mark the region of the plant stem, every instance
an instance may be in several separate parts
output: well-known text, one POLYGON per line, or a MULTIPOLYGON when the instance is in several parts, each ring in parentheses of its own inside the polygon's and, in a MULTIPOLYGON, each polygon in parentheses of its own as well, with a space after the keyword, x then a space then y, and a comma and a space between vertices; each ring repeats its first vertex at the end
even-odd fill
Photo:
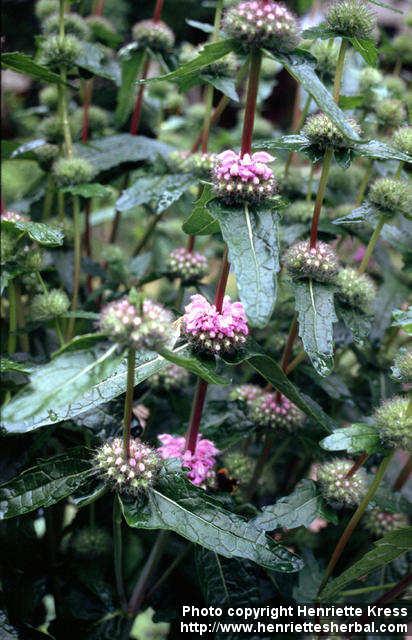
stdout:
POLYGON ((149 597, 157 591, 160 587, 167 579, 173 572, 176 568, 189 553, 194 545, 189 543, 184 550, 176 557, 166 570, 160 577, 156 582, 150 589, 147 595, 149 597))
POLYGON ((364 594, 391 588, 397 584, 395 583, 389 583, 382 585, 372 585, 365 587, 354 589, 344 591, 340 592, 340 596, 346 596, 344 597, 353 596, 364 594))
POLYGON ((410 573, 401 580, 389 591, 380 597, 374 604, 382 604, 390 602, 403 592, 409 585, 412 581, 412 573, 410 573))
POLYGON ((403 167, 403 161, 400 161, 396 172, 394 178, 396 179, 400 179, 403 167))
POLYGON ((333 147, 328 147, 324 156, 321 175, 317 193, 315 202, 313 215, 310 236, 310 248, 316 248, 318 231, 318 226, 326 188, 331 164, 333 155, 333 147))
POLYGON ((57 194, 58 214, 58 219, 61 223, 64 219, 65 215, 65 207, 64 192, 58 190, 57 194))
POLYGON ((256 105, 262 57, 260 49, 253 49, 250 54, 249 76, 244 118, 243 125, 241 145, 241 156, 250 153, 251 149, 253 133, 256 105))
MULTIPOLYGON (((211 123, 211 117, 213 106, 214 88, 212 84, 208 84, 206 88, 205 97, 205 112, 203 124, 201 147, 202 152, 206 154, 207 150, 211 123)), ((222 14, 223 4, 223 0, 217 0, 214 19, 214 27, 210 42, 215 42, 218 40, 222 14)))
POLYGON ((301 350, 287 367, 285 372, 287 376, 288 375, 306 358, 306 354, 304 350, 301 350))
MULTIPOLYGON (((73 196, 73 213, 74 235, 74 261, 73 284, 73 288, 71 310, 73 314, 77 311, 79 294, 81 266, 81 234, 80 211, 80 205, 79 196, 73 196)), ((74 315, 69 318, 67 333, 67 340, 70 340, 74 336, 75 323, 76 319, 74 315)))
POLYGON ((153 13, 153 17, 152 18, 154 22, 158 22, 160 20, 164 2, 164 0, 156 0, 155 8, 153 13))
POLYGON ((393 489, 395 491, 400 491, 403 487, 407 481, 409 477, 412 472, 412 455, 410 455, 406 463, 400 472, 394 484, 393 489))
POLYGON ((83 114, 82 125, 81 140, 84 145, 88 142, 89 128, 89 112, 91 104, 93 89, 93 79, 83 81, 83 114))
POLYGON ((113 505, 113 535, 114 557, 114 564, 116 587, 123 611, 127 612, 127 601, 124 588, 123 577, 122 541, 122 516, 120 503, 118 495, 115 493, 113 505))
MULTIPOLYGON (((139 128, 141 117, 145 87, 145 84, 140 84, 137 95, 135 103, 134 109, 131 120, 130 130, 130 134, 137 135, 139 128)), ((146 53, 144 53, 143 58, 143 68, 141 78, 141 80, 145 80, 148 75, 150 64, 150 59, 146 53)))
MULTIPOLYGON (((280 365, 283 371, 286 372, 290 359, 295 341, 298 334, 298 328, 297 315, 295 314, 290 327, 288 336, 282 356, 280 365)), ((276 401, 279 403, 281 400, 282 395, 280 391, 276 391, 276 401)))
POLYGON ((14 284, 15 287, 16 305, 17 325, 19 333, 19 339, 21 350, 27 353, 30 350, 29 341, 27 334, 24 330, 25 326, 25 318, 23 308, 20 283, 17 279, 14 284))
POLYGON ((129 459, 130 455, 131 420, 132 416, 135 373, 136 350, 130 347, 128 350, 127 361, 127 380, 123 422, 123 439, 126 458, 129 459))
POLYGON ((54 197, 54 184, 53 177, 51 173, 49 173, 47 178, 46 189, 43 205, 42 220, 46 221, 50 218, 54 197))
POLYGON ((370 454, 364 453, 360 455, 346 475, 346 478, 350 478, 361 468, 368 458, 370 454))
POLYGON ((17 322, 16 299, 16 293, 15 284, 14 280, 11 280, 8 286, 9 312, 9 327, 8 344, 7 348, 9 355, 13 354, 16 350, 17 342, 17 322))
MULTIPOLYGON (((268 430, 265 435, 265 439, 262 451, 256 463, 253 475, 245 494, 245 498, 248 500, 252 499, 256 491, 258 483, 262 475, 265 466, 270 456, 275 441, 276 433, 272 430, 268 430)), ((278 459, 289 444, 290 440, 286 437, 277 448, 271 459, 272 464, 278 459)))
POLYGON ((135 248, 133 256, 137 256, 144 247, 149 239, 153 233, 157 225, 162 218, 165 212, 158 214, 153 214, 141 239, 135 248))
POLYGON ((163 553, 167 541, 168 531, 162 530, 158 535, 156 541, 153 546, 149 556, 142 570, 137 583, 132 593, 128 606, 128 611, 130 615, 136 615, 140 609, 144 599, 147 589, 149 580, 155 568, 163 553))
POLYGON ((366 270, 375 247, 380 235, 382 229, 385 223, 385 220, 383 216, 381 216, 378 222, 378 224, 372 235, 370 239, 363 258, 359 266, 358 271, 359 274, 363 274, 366 270))
POLYGON ((320 593, 326 584, 342 554, 352 534, 366 510, 370 502, 374 496, 382 480, 392 458, 393 454, 392 452, 383 459, 373 480, 366 494, 358 506, 341 537, 338 542, 329 562, 318 593, 320 593))
POLYGON ((228 249, 226 245, 223 254, 219 279, 216 290, 215 294, 214 303, 218 312, 222 312, 223 301, 230 269, 230 265, 228 261, 228 249))
POLYGON ((340 94, 341 83, 343 75, 345 58, 346 54, 347 46, 347 40, 342 38, 340 46, 335 74, 334 84, 333 89, 333 97, 336 103, 338 103, 340 94))
POLYGON ((364 175, 360 184, 358 193, 356 198, 355 205, 360 206, 364 198, 369 181, 372 174, 373 166, 373 160, 368 160, 367 166, 364 175))

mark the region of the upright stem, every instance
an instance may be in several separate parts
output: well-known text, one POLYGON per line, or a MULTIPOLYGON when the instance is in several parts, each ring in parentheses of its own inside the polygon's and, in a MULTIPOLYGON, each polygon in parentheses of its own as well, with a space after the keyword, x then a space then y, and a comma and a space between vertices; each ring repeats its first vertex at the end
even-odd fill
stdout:
POLYGON ((370 502, 374 496, 382 480, 391 460, 393 453, 391 453, 382 460, 374 479, 362 501, 357 508, 341 537, 339 540, 330 560, 320 587, 319 592, 320 593, 326 584, 342 554, 352 534, 366 510, 370 502))
POLYGON ((222 312, 223 301, 225 293, 228 277, 230 269, 230 265, 228 261, 228 250, 226 245, 223 254, 220 275, 216 290, 215 295, 214 303, 218 312, 222 312))
MULTIPOLYGON (((79 294, 81 266, 81 232, 80 209, 80 202, 78 196, 73 196, 73 213, 74 235, 74 264, 73 287, 71 310, 73 314, 77 311, 79 294)), ((76 319, 74 315, 69 318, 67 333, 67 340, 69 340, 73 337, 76 319)))
POLYGON ((242 134, 241 147, 241 156, 250 153, 251 149, 254 123, 257 97, 262 57, 260 49, 252 49, 250 56, 249 77, 242 134))
POLYGON ((373 159, 369 159, 367 165, 366 170, 359 187, 358 193, 355 202, 356 206, 360 206, 364 198, 369 181, 372 174, 373 166, 373 159))
POLYGON ((324 156, 321 175, 317 194, 315 202, 313 215, 310 236, 310 247, 312 248, 316 247, 317 242, 318 228, 319 221, 324 198, 326 188, 333 154, 333 147, 328 147, 324 156))
POLYGON ((54 184, 53 177, 51 173, 49 173, 47 179, 46 187, 46 191, 44 199, 43 206, 42 221, 46 221, 50 218, 54 197, 54 184))
POLYGON ((309 203, 312 201, 312 191, 313 179, 315 170, 315 166, 312 162, 310 168, 310 169, 307 186, 306 202, 309 203))
MULTIPOLYGON (((287 369, 290 359, 295 341, 298 334, 298 325, 296 313, 291 324, 288 336, 282 356, 280 365, 283 371, 286 373, 287 369)), ((276 401, 279 403, 281 400, 282 395, 280 391, 276 391, 276 401)))
POLYGON ((122 534, 121 530, 122 524, 122 516, 120 503, 117 494, 115 494, 113 505, 113 535, 114 557, 114 564, 116 587, 123 611, 127 611, 127 601, 124 588, 123 577, 122 540, 122 534))
POLYGON ((341 83, 343 75, 345 58, 347 47, 347 40, 342 38, 340 47, 335 75, 333 90, 333 97, 336 103, 338 103, 340 94, 341 83))
POLYGON ((409 477, 412 472, 412 455, 410 455, 406 463, 400 472, 394 484, 393 489, 395 491, 400 491, 403 487, 407 481, 409 477))
MULTIPOLYGON (((209 84, 206 89, 205 98, 205 113, 203 125, 201 148, 203 153, 207 153, 208 142, 211 123, 211 117, 213 105, 214 89, 213 85, 209 84)), ((211 42, 215 42, 218 41, 223 7, 223 0, 217 0, 214 19, 214 29, 211 38, 211 42)))
POLYGON ((163 217, 164 213, 159 214, 152 214, 151 220, 148 224, 143 236, 135 248, 133 255, 137 256, 144 247, 154 231, 157 225, 163 217))
MULTIPOLYGON (((67 91, 66 87, 67 79, 67 71, 65 66, 60 66, 60 77, 61 81, 58 88, 58 93, 59 103, 58 105, 64 139, 66 156, 70 158, 73 154, 73 148, 68 114, 67 105, 67 91)), ((65 4, 64 0, 60 0, 59 11, 59 37, 62 42, 65 35, 65 4)))
POLYGON ((148 587, 148 583, 153 571, 162 555, 167 541, 168 532, 164 530, 159 533, 144 567, 141 572, 139 579, 134 589, 128 604, 128 612, 131 616, 137 614, 141 607, 148 587))
POLYGON ((385 220, 383 216, 380 217, 378 224, 372 235, 370 239, 363 258, 359 266, 358 271, 359 274, 363 274, 366 270, 375 247, 380 235, 382 229, 385 223, 385 220))
POLYGON ((14 280, 11 280, 8 286, 9 312, 9 324, 8 345, 7 349, 9 355, 13 354, 16 350, 17 342, 17 321, 16 298, 16 293, 15 284, 14 280))
POLYGON ((355 462, 346 475, 346 478, 350 478, 361 468, 368 458, 370 454, 364 453, 359 456, 359 457, 355 462))
POLYGON ((84 87, 83 94, 83 111, 82 128, 81 137, 82 143, 86 144, 88 140, 89 130, 89 112, 92 98, 93 88, 93 79, 89 79, 84 81, 83 86, 84 87))
MULTIPOLYGON (((142 110, 144 93, 145 89, 145 84, 141 84, 139 87, 134 109, 131 120, 130 131, 131 135, 137 135, 140 123, 142 110)), ((150 65, 150 60, 146 52, 144 55, 143 69, 141 77, 141 80, 145 80, 147 78, 150 65)))
POLYGON ((135 370, 136 353, 134 348, 129 348, 127 358, 127 383, 124 409, 123 428, 123 437, 124 449, 127 460, 130 456, 131 421, 132 417, 135 370))
POLYGON ((155 8, 153 14, 153 18, 152 18, 154 22, 158 22, 160 20, 164 2, 164 0, 157 0, 155 6, 155 8))
POLYGON ((403 161, 400 161, 396 172, 394 177, 395 179, 399 179, 401 177, 403 166, 403 161))
POLYGON ((19 333, 19 339, 21 350, 25 352, 29 352, 29 340, 27 334, 24 330, 25 326, 25 319, 22 301, 20 284, 18 280, 14 281, 15 293, 16 309, 17 321, 17 325, 19 333))

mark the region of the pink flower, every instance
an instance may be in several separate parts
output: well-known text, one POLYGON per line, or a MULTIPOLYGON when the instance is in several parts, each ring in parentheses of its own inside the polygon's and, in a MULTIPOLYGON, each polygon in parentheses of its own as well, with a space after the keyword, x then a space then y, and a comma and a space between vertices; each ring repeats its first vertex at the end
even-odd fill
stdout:
POLYGON ((203 438, 199 434, 195 452, 193 453, 185 449, 185 438, 181 436, 176 436, 169 434, 162 434, 157 437, 162 444, 157 450, 162 459, 176 458, 182 460, 182 466, 189 470, 187 475, 193 484, 199 486, 203 486, 208 479, 212 478, 214 474, 212 470, 215 464, 215 459, 219 451, 211 441, 203 438))
POLYGON ((308 529, 314 533, 317 533, 324 528, 328 526, 328 522, 324 519, 320 517, 317 517, 308 527, 308 529))
POLYGON ((230 202, 242 200, 256 202, 271 196, 277 190, 273 172, 267 164, 276 158, 265 152, 257 152, 251 155, 247 153, 242 156, 232 150, 226 150, 217 156, 213 174, 215 181, 215 190, 222 199, 230 202))

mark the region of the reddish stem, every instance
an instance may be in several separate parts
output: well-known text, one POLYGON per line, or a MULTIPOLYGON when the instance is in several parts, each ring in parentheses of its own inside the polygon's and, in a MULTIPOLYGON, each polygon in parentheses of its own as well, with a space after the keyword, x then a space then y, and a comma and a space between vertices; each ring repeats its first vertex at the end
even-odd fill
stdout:
POLYGON ((164 0, 157 0, 153 14, 153 18, 152 18, 154 22, 158 22, 160 20, 163 7, 164 3, 164 0))
POLYGON ((412 454, 404 466, 401 470, 395 482, 393 487, 394 491, 400 491, 408 480, 409 477, 412 472, 412 454))
MULTIPOLYGON (((143 99, 145 88, 145 84, 141 84, 139 88, 131 121, 130 132, 133 135, 137 135, 140 123, 142 109, 143 103, 143 99)), ((146 79, 148 74, 150 63, 150 59, 147 57, 144 63, 141 79, 144 80, 146 79)))
POLYGON ((228 260, 228 251, 226 246, 225 248, 221 268, 219 280, 216 290, 215 295, 214 303, 219 314, 222 311, 223 301, 225 293, 230 267, 228 260))
POLYGON ((84 144, 88 142, 89 128, 89 112, 91 104, 92 95, 93 89, 93 79, 85 81, 84 86, 83 109, 83 115, 82 128, 81 139, 84 144))
POLYGON ((104 9, 105 0, 98 0, 95 7, 93 14, 96 16, 102 16, 104 9))
POLYGON ((199 377, 197 384, 196 391, 193 402, 192 410, 186 440, 186 449, 190 451, 193 454, 195 452, 196 448, 200 424, 207 391, 208 383, 199 377))
MULTIPOLYGON (((283 371, 286 373, 292 352, 293 346, 297 336, 298 330, 298 325, 296 315, 292 322, 286 344, 283 353, 280 365, 283 371)), ((282 395, 279 389, 276 393, 276 402, 280 403, 282 395)))
POLYGON ((346 478, 351 478, 363 465, 366 461, 369 456, 367 453, 363 453, 355 462, 351 468, 346 475, 346 478))
POLYGON ((260 50, 252 50, 250 59, 249 76, 247 94, 243 126, 241 146, 241 156, 251 152, 254 122, 258 89, 262 55, 260 50))
POLYGON ((188 250, 191 254, 193 252, 195 241, 195 236, 193 235, 189 235, 187 243, 187 252, 188 250))

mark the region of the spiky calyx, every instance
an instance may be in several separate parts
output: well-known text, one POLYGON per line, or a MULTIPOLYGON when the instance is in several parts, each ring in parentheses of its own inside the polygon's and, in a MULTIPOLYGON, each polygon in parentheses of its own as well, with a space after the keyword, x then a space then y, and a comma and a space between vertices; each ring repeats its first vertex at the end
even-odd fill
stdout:
POLYGON ((366 274, 360 274, 354 269, 348 267, 340 270, 336 278, 337 294, 338 298, 345 304, 364 314, 370 313, 373 302, 376 296, 376 288, 372 279, 366 274))
MULTIPOLYGON (((94 106, 90 106, 88 110, 88 131, 93 135, 102 135, 107 127, 109 126, 109 113, 102 108, 94 106)), ((82 131, 84 116, 83 109, 79 108, 72 114, 72 124, 76 137, 80 137, 82 131)))
POLYGON ((92 15, 86 18, 86 22, 89 28, 90 32, 90 40, 94 42, 100 42, 103 44, 108 44, 113 41, 113 38, 116 38, 117 34, 116 30, 113 24, 106 18, 102 16, 92 15))
POLYGON ((407 88, 407 86, 403 79, 395 75, 387 75, 384 79, 384 84, 389 94, 394 98, 402 100, 407 88))
POLYGON ((45 19, 49 16, 59 11, 59 0, 37 0, 35 7, 35 13, 38 19, 41 21, 45 19))
POLYGON ((30 316, 33 321, 47 321, 58 317, 66 313, 70 306, 70 300, 65 292, 57 289, 52 289, 49 291, 35 295, 32 300, 30 306, 30 316))
POLYGON ((377 102, 375 110, 379 126, 385 130, 389 129, 390 130, 400 127, 406 120, 406 111, 402 101, 394 98, 388 98, 377 102))
POLYGON ((381 511, 376 508, 367 511, 363 518, 362 522, 364 527, 377 538, 380 538, 386 534, 397 529, 407 527, 409 523, 408 517, 402 513, 392 513, 381 511))
MULTIPOLYGON (((87 40, 90 35, 90 30, 85 20, 79 15, 75 13, 64 13, 64 26, 66 35, 74 36, 80 40, 87 40)), ((42 31, 47 36, 55 36, 59 35, 60 21, 60 17, 58 13, 49 16, 42 24, 42 31)))
POLYGON ((194 294, 191 298, 190 304, 186 306, 182 321, 182 332, 195 350, 219 355, 232 353, 242 348, 246 342, 249 331, 245 311, 241 302, 232 302, 227 295, 224 299, 222 309, 219 313, 214 304, 210 304, 205 297, 199 294, 194 294))
POLYGON ((408 65, 412 64, 412 41, 411 36, 409 31, 405 31, 394 38, 392 42, 392 46, 396 56, 403 64, 408 65))
POLYGON ((393 377, 399 380, 404 383, 412 383, 412 350, 408 350, 407 348, 404 348, 399 351, 394 360, 394 363, 392 369, 392 373, 393 377))
POLYGON ((284 257, 284 263, 288 272, 293 280, 312 279, 318 282, 327 283, 334 281, 338 272, 339 266, 338 258, 332 248, 325 243, 317 241, 316 247, 310 247, 309 241, 303 240, 293 245, 286 253, 284 257))
MULTIPOLYGON (((335 125, 329 117, 322 113, 320 113, 309 117, 302 131, 309 140, 311 145, 324 152, 329 147, 337 149, 350 148, 350 141, 346 139, 342 133, 335 125)), ((351 120, 350 123, 354 131, 359 134, 360 132, 360 127, 355 121, 351 120)))
MULTIPOLYGON (((39 135, 43 138, 45 138, 48 142, 56 144, 60 144, 64 138, 60 120, 60 118, 54 115, 43 119, 39 126, 39 135)), ((72 131, 72 126, 69 120, 69 126, 72 131)))
POLYGON ((316 65, 316 69, 319 76, 325 83, 331 83, 334 78, 337 65, 339 48, 336 44, 330 45, 328 41, 324 40, 317 40, 312 46, 310 50, 317 60, 316 65))
POLYGON ((379 70, 374 67, 366 67, 360 72, 359 79, 359 88, 361 92, 369 94, 375 89, 382 85, 383 79, 383 74, 379 70))
POLYGON ((405 153, 412 156, 412 126, 407 126, 399 128, 394 134, 393 137, 393 143, 396 148, 405 153))
POLYGON ((43 251, 40 249, 33 250, 33 247, 25 246, 22 253, 23 263, 25 270, 33 275, 38 271, 40 271, 43 265, 43 251))
POLYGON ((247 486, 251 480, 253 475, 253 460, 248 456, 238 451, 234 451, 226 454, 223 459, 224 466, 228 471, 230 476, 236 479, 240 485, 247 486))
POLYGON ((188 371, 176 365, 172 364, 158 373, 151 376, 147 381, 151 389, 173 391, 181 389, 187 385, 189 378, 188 371))
POLYGON ((371 186, 368 195, 369 200, 385 217, 390 218, 399 213, 407 213, 408 207, 408 193, 406 183, 401 180, 390 178, 378 178, 371 186))
POLYGON ((408 451, 412 451, 412 416, 408 414, 408 398, 400 396, 397 396, 385 402, 375 411, 374 418, 383 444, 393 448, 397 447, 408 451))
POLYGON ((176 170, 176 168, 180 171, 190 173, 194 173, 196 177, 202 178, 206 178, 210 176, 210 173, 214 166, 216 161, 216 154, 210 153, 204 153, 200 152, 192 153, 185 151, 173 151, 169 157, 171 168, 176 170))
POLYGON ((326 16, 326 25, 335 32, 335 34, 352 38, 358 38, 363 39, 372 37, 376 26, 376 17, 374 13, 363 0, 340 0, 330 6, 326 16))
POLYGON ((257 400, 264 392, 262 388, 256 385, 250 384, 244 384, 236 387, 231 391, 230 396, 230 400, 236 401, 246 405, 248 407, 252 406, 253 402, 257 400))
POLYGON ((89 161, 82 158, 60 158, 53 166, 53 173, 56 181, 59 186, 71 186, 90 182, 95 174, 95 170, 93 166, 89 161))
POLYGON ((58 90, 55 85, 51 85, 43 88, 39 93, 39 100, 40 104, 45 106, 51 109, 57 109, 58 103, 58 90))
POLYGON ((16 243, 18 240, 15 233, 11 230, 5 228, 1 230, 0 239, 0 255, 1 263, 3 264, 14 259, 16 252, 16 243))
POLYGON ((56 145, 47 143, 37 148, 33 151, 41 168, 45 170, 49 170, 59 154, 59 147, 56 145))
POLYGON ((69 69, 73 67, 77 58, 80 54, 82 49, 80 41, 75 36, 67 35, 62 39, 58 36, 53 36, 46 39, 42 44, 40 58, 41 63, 53 70, 58 70, 62 67, 69 69))
POLYGON ((85 561, 93 561, 107 557, 111 554, 112 548, 112 540, 110 535, 105 528, 94 526, 82 528, 75 532, 70 542, 70 548, 73 554, 78 560, 85 561))
POLYGON ((120 492, 136 496, 147 490, 155 481, 161 465, 161 461, 155 450, 144 444, 137 438, 131 438, 130 443, 130 455, 127 457, 121 437, 104 444, 96 453, 96 463, 97 469, 102 479, 114 489, 120 492))
POLYGON ((251 47, 262 47, 282 51, 289 51, 297 46, 300 38, 298 23, 293 14, 282 4, 268 0, 244 0, 226 10, 223 20, 223 27, 228 36, 237 39, 241 45, 251 47))
POLYGON ((191 252, 183 247, 179 247, 171 252, 167 264, 167 272, 170 278, 180 278, 183 284, 188 284, 200 281, 208 272, 208 262, 205 256, 197 252, 191 252))
POLYGON ((311 207, 306 201, 302 200, 297 200, 289 205, 284 211, 284 215, 287 221, 291 223, 306 223, 310 221, 312 217, 313 213, 313 206, 311 207))
POLYGON ((265 392, 252 403, 250 414, 252 420, 259 426, 289 431, 294 431, 303 425, 305 421, 305 414, 282 394, 279 401, 275 392, 265 392))
POLYGON ((359 186, 364 175, 364 171, 353 163, 348 169, 344 169, 337 165, 333 165, 330 169, 327 188, 335 194, 341 196, 346 195, 350 197, 359 186))
POLYGON ((221 200, 230 205, 246 203, 255 204, 266 200, 276 193, 277 187, 272 169, 266 165, 275 159, 267 152, 258 152, 251 155, 247 154, 241 155, 230 150, 220 153, 217 157, 213 172, 214 191, 221 200))
POLYGON ((340 503, 347 506, 355 506, 360 502, 366 493, 368 488, 368 479, 366 471, 362 468, 355 472, 351 477, 347 478, 346 476, 353 466, 354 462, 348 459, 336 459, 319 465, 317 471, 317 478, 322 494, 327 501, 340 503))
POLYGON ((175 38, 173 31, 162 21, 144 20, 134 24, 132 31, 133 38, 140 49, 150 48, 153 51, 162 53, 169 52, 174 46, 175 38))

